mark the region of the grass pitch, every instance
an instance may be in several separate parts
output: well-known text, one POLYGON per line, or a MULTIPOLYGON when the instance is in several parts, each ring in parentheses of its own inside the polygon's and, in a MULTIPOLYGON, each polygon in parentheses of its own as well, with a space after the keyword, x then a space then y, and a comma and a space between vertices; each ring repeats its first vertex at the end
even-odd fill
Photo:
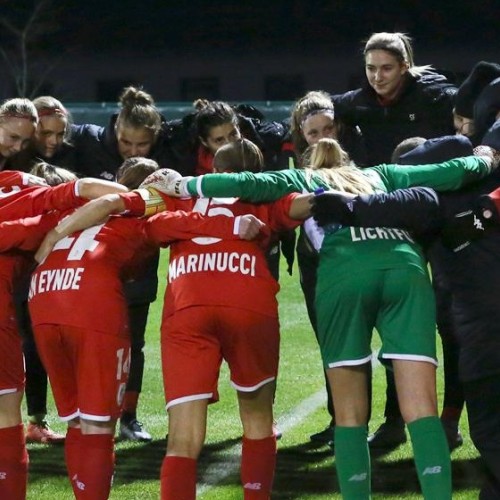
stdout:
MULTIPOLYGON (((314 335, 309 324, 298 280, 298 269, 290 278, 283 267, 281 271, 280 314, 282 329, 282 347, 275 413, 284 435, 279 444, 273 499, 297 499, 318 500, 340 498, 332 453, 327 447, 313 447, 309 440, 309 435, 324 428, 329 421, 325 406, 324 382, 319 352, 314 335)), ((166 445, 167 420, 164 405, 159 350, 159 331, 167 255, 163 254, 160 269, 160 282, 158 299, 151 309, 145 349, 146 361, 143 389, 139 403, 138 416, 153 437, 152 443, 142 444, 116 441, 116 469, 111 500, 159 499, 159 472, 166 445)), ((220 403, 210 406, 206 446, 199 461, 198 474, 198 498, 205 500, 230 500, 243 498, 239 480, 240 427, 234 390, 229 386, 227 368, 223 367, 220 380, 220 403)), ((372 459, 372 487, 374 499, 421 499, 410 443, 407 443, 388 455, 372 459)), ((61 500, 73 498, 66 474, 62 446, 29 445, 30 461, 30 474, 28 488, 28 500, 61 500)), ((462 500, 477 498, 481 477, 481 468, 477 453, 469 437, 466 415, 461 419, 461 430, 464 436, 464 445, 452 453, 454 498, 462 500)), ((385 378, 381 366, 374 369, 373 406, 370 430, 376 429, 383 419, 385 391, 385 378)), ((49 416, 52 427, 62 433, 65 428, 57 419, 55 409, 50 402, 49 416)), ((442 390, 442 367, 438 369, 439 389, 442 390)))

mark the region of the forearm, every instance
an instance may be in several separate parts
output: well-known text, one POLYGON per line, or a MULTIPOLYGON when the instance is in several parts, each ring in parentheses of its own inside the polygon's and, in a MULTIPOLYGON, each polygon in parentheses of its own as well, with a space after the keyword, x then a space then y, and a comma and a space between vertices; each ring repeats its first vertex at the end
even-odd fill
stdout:
POLYGON ((107 194, 120 193, 128 192, 128 188, 120 184, 104 180, 91 178, 84 178, 77 181, 77 194, 81 197, 91 200, 107 194))
POLYGON ((309 194, 298 195, 292 202, 290 206, 289 216, 293 219, 298 220, 305 220, 311 216, 311 202, 314 198, 314 194, 308 193, 309 194))
POLYGON ((336 223, 347 226, 375 227, 380 226, 402 228, 422 232, 440 225, 442 216, 440 203, 437 195, 433 190, 426 188, 411 188, 397 190, 390 193, 382 193, 371 195, 360 195, 353 198, 340 193, 325 193, 318 196, 314 199, 314 207, 313 212, 315 217, 321 225, 336 223))

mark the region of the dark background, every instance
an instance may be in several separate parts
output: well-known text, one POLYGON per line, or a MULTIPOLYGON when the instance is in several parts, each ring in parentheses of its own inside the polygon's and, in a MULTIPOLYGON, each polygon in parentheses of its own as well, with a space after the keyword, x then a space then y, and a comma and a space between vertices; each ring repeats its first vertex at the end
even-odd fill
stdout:
MULTIPOLYGON (((361 54, 362 41, 375 31, 402 31, 413 36, 416 64, 433 64, 459 83, 478 59, 500 60, 499 36, 500 0, 461 1, 435 0, 364 1, 352 0, 287 0, 213 1, 193 0, 189 2, 166 0, 0 0, 0 17, 15 27, 24 27, 36 5, 43 4, 32 25, 26 46, 28 75, 27 94, 54 93, 64 99, 87 101, 115 101, 120 88, 130 83, 144 85, 159 100, 189 101, 197 97, 249 100, 292 100, 313 87, 342 92, 357 85, 364 78, 361 54)), ((0 48, 13 60, 21 60, 19 37, 0 23, 0 48)), ((15 73, 2 56, 0 67, 3 82, 0 91, 6 97, 15 93, 15 73)))

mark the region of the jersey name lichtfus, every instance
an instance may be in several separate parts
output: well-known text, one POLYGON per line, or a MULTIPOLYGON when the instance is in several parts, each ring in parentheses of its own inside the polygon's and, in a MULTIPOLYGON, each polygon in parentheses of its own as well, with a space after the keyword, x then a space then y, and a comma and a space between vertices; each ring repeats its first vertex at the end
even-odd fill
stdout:
POLYGON ((389 240, 408 241, 406 242, 414 243, 413 239, 407 231, 395 228, 375 227, 366 228, 356 227, 350 227, 351 238, 353 242, 357 242, 371 240, 389 240))
POLYGON ((192 254, 185 256, 179 256, 170 261, 169 268, 168 281, 171 282, 180 276, 198 272, 207 272, 209 271, 235 273, 254 277, 256 274, 256 256, 247 253, 229 252, 212 252, 208 253, 192 254))
POLYGON ((30 299, 34 296, 41 293, 55 291, 76 290, 80 290, 80 283, 84 269, 82 266, 77 268, 68 268, 45 270, 33 274, 31 280, 29 294, 28 298, 30 299))

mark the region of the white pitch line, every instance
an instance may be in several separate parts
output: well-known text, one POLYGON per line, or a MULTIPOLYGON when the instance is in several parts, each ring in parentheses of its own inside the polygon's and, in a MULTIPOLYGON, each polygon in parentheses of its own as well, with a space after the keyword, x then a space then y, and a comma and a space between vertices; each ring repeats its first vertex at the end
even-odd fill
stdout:
MULTIPOLYGON (((326 404, 326 393, 324 388, 302 401, 290 411, 277 419, 277 427, 284 433, 290 430, 301 423, 321 406, 326 404)), ((207 467, 201 479, 202 483, 197 486, 197 496, 205 493, 218 485, 229 476, 238 473, 240 466, 240 460, 231 459, 220 463, 215 463, 207 467)), ((241 444, 237 444, 223 451, 220 456, 224 456, 241 457, 241 444)), ((372 358, 372 368, 373 370, 381 366, 377 358, 378 351, 373 353, 372 358)))
MULTIPOLYGON (((326 394, 324 388, 301 402, 286 414, 277 419, 277 424, 281 432, 286 432, 303 422, 309 415, 326 402, 326 394)), ((197 495, 203 494, 216 486, 226 478, 231 475, 237 473, 240 467, 240 460, 229 460, 224 463, 218 463, 208 466, 202 478, 203 483, 197 487, 197 495)), ((241 456, 241 444, 237 444, 225 450, 221 455, 236 456, 241 456)))

